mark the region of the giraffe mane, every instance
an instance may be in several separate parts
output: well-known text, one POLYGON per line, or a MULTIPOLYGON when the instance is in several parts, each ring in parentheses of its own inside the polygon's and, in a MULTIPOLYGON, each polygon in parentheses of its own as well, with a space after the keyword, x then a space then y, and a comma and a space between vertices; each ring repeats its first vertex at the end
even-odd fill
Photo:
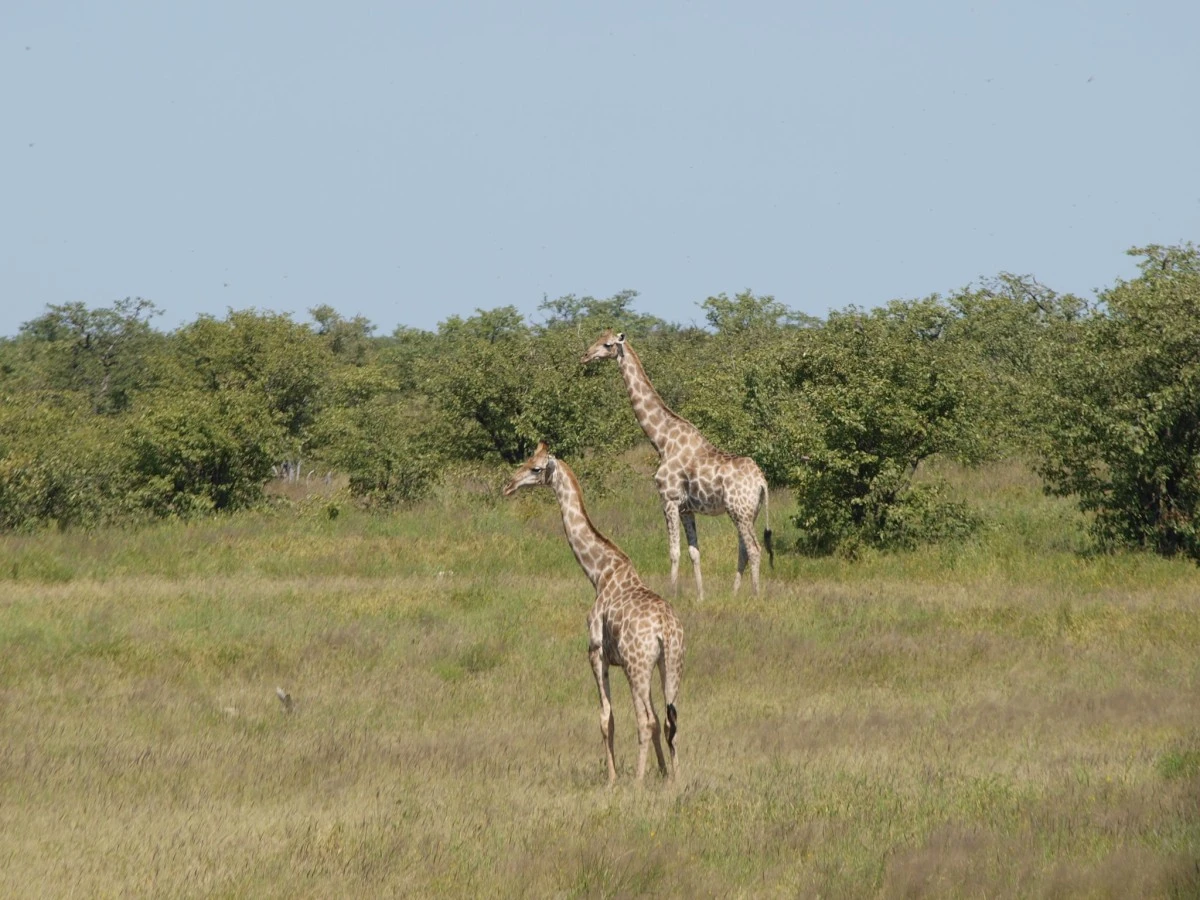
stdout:
MULTIPOLYGON (((626 340, 622 345, 627 356, 641 373, 642 379, 666 416, 683 424, 707 447, 716 452, 722 452, 712 444, 699 428, 692 422, 669 406, 662 397, 653 381, 646 372, 645 367, 636 351, 626 340)), ((736 454, 727 454, 731 457, 736 454)))
POLYGON ((591 519, 583 499, 582 489, 577 477, 571 468, 561 460, 557 460, 557 466, 564 476, 568 478, 579 500, 580 510, 586 523, 596 538, 615 554, 631 565, 629 557, 610 539, 599 530, 591 519))

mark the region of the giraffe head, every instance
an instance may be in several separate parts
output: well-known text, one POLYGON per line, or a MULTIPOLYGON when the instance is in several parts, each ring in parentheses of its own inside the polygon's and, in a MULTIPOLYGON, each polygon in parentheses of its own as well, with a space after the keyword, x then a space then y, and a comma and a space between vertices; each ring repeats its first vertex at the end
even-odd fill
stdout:
POLYGON ((625 343, 625 333, 616 333, 611 329, 607 329, 583 355, 581 363, 586 364, 598 359, 616 358, 624 354, 625 343))
POLYGON ((524 487, 550 484, 550 480, 555 468, 555 459, 548 449, 546 444, 543 440, 538 445, 534 453, 515 473, 503 489, 503 495, 507 497, 524 487))

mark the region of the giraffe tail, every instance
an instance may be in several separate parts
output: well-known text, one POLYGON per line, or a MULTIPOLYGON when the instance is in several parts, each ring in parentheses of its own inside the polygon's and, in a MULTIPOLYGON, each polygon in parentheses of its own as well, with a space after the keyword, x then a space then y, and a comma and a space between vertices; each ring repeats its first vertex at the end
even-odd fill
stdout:
POLYGON ((769 510, 769 493, 765 480, 760 489, 761 493, 761 501, 764 507, 765 515, 765 526, 763 536, 763 544, 768 553, 769 565, 772 570, 774 565, 773 533, 770 527, 769 510))
POLYGON ((668 703, 666 709, 667 714, 666 737, 669 748, 673 751, 675 750, 674 739, 677 732, 677 710, 673 703, 668 703))

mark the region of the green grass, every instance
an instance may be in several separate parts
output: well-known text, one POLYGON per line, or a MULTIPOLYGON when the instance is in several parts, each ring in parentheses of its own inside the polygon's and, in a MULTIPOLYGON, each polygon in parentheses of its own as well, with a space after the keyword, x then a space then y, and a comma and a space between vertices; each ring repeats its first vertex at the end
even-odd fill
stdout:
MULTIPOLYGON (((619 786, 606 790, 595 686, 586 661, 584 621, 592 593, 566 546, 551 497, 535 494, 501 502, 486 483, 448 486, 433 502, 380 518, 343 504, 332 520, 321 503, 188 525, 0 539, 0 896, 639 896, 1196 896, 1200 891, 1200 573, 1193 564, 1138 555, 1088 556, 1082 523, 1067 502, 1044 497, 1024 467, 1008 462, 974 473, 943 466, 942 473, 989 524, 967 544, 843 560, 779 555, 762 597, 729 596, 736 546, 727 520, 700 521, 707 601, 695 603, 686 558, 677 608, 687 633, 678 784, 630 784, 636 749, 632 710, 621 674, 614 675, 619 786), (278 685, 295 698, 288 714, 274 694, 278 685)), ((639 471, 590 504, 596 523, 629 553, 653 587, 666 589, 665 535, 653 490, 639 471)), ((787 493, 772 495, 772 522, 780 548, 792 538, 787 493)))

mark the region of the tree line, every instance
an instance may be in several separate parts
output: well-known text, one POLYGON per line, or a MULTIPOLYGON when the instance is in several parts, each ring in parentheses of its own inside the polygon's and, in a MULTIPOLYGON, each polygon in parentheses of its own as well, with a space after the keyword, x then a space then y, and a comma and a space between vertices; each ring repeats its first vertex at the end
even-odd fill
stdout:
POLYGON ((375 507, 421 500, 456 463, 520 461, 544 438, 562 456, 602 465, 642 438, 614 367, 582 367, 578 355, 606 327, 627 333, 664 400, 727 451, 755 457, 772 484, 792 487, 801 552, 852 552, 856 546, 903 547, 968 533, 979 524, 969 506, 949 501, 937 482, 912 479, 922 462, 938 454, 972 465, 1014 453, 1033 459, 1050 492, 1076 497, 1100 547, 1130 546, 1200 559, 1200 250, 1189 244, 1135 248, 1138 277, 1117 281, 1091 301, 1056 292, 1031 277, 1004 274, 950 293, 867 308, 851 306, 820 318, 795 313, 769 295, 721 294, 700 302, 706 326, 684 326, 636 311, 634 291, 601 299, 571 295, 543 301, 534 323, 509 306, 448 318, 434 332, 401 327, 384 337, 364 317, 344 318, 328 304, 311 310, 311 323, 253 309, 203 317, 168 333, 154 329, 157 306, 133 297, 96 310, 80 304, 53 305, 0 344, 0 530, 85 527, 165 517, 188 517, 255 506, 281 464, 347 475, 352 495, 375 507))

